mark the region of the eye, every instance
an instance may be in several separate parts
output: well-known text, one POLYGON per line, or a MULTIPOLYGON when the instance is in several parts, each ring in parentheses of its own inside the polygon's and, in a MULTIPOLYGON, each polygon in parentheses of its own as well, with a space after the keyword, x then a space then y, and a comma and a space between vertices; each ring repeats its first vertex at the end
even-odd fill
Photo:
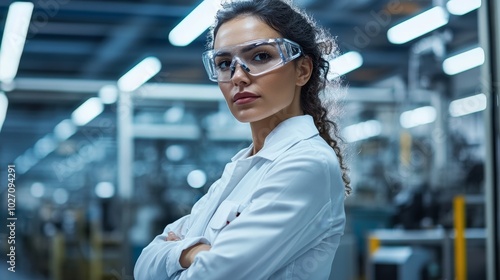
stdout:
POLYGON ((255 54, 253 59, 254 61, 265 62, 271 59, 271 55, 269 53, 265 52, 261 52, 256 54, 255 54))
POLYGON ((216 61, 215 61, 217 69, 221 71, 225 71, 229 69, 231 62, 232 61, 228 60, 221 59, 216 61))

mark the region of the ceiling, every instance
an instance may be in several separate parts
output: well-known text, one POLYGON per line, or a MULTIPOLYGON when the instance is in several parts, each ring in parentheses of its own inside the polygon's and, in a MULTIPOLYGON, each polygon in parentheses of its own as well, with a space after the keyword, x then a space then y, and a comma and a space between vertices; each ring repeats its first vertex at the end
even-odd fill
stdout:
MULTIPOLYGON (((199 4, 199 0, 174 1, 156 0, 138 1, 124 0, 85 1, 71 0, 35 1, 35 8, 19 71, 18 77, 62 78, 108 80, 117 80, 129 69, 148 55, 154 55, 161 60, 163 68, 157 79, 167 82, 208 83, 200 57, 205 45, 205 35, 200 36, 191 44, 186 47, 175 47, 168 42, 168 34, 193 8, 199 4)), ((353 84, 370 82, 404 69, 410 44, 400 46, 390 45, 385 36, 387 29, 405 17, 431 6, 432 0, 297 0, 297 4, 306 9, 324 26, 328 28, 338 39, 342 51, 357 50, 363 54, 364 67, 348 76, 349 82, 353 84)), ((467 27, 475 26, 469 20, 475 21, 474 17, 468 17, 452 24, 461 37, 466 36, 467 27)), ((0 0, 0 22, 3 26, 9 5, 12 1, 0 0)))
MULTIPOLYGON (((78 91, 79 84, 75 82, 71 93, 42 90, 25 84, 43 79, 50 82, 67 78, 69 88, 74 81, 95 81, 104 83, 117 80, 132 67, 144 58, 151 55, 158 57, 162 63, 162 71, 151 81, 165 83, 210 84, 202 65, 201 54, 204 50, 206 36, 202 35, 187 47, 175 47, 168 42, 168 34, 201 0, 150 0, 146 1, 118 0, 87 1, 79 0, 48 0, 35 2, 35 8, 17 77, 25 86, 6 93, 10 102, 6 120, 0 135, 0 162, 3 166, 13 160, 54 128, 57 123, 70 116, 71 112, 89 96, 88 90, 78 91)), ((395 75, 407 73, 409 52, 412 43, 397 45, 389 44, 386 35, 387 29, 403 19, 432 5, 432 0, 297 0, 296 3, 314 16, 320 24, 328 28, 337 38, 342 52, 356 50, 362 54, 364 61, 363 67, 344 76, 346 83, 354 87, 362 87, 395 75)), ((445 29, 453 36, 447 47, 448 51, 453 52, 464 46, 477 44, 477 12, 459 18, 453 16, 445 29)), ((0 0, 0 26, 4 27, 8 6, 14 1, 0 0)))

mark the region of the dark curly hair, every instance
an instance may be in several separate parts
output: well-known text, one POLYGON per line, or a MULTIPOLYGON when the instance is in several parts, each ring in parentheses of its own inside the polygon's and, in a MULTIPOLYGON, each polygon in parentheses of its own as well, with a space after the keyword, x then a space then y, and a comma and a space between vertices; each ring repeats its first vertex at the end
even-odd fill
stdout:
POLYGON ((343 142, 340 136, 338 125, 329 118, 327 108, 322 104, 319 94, 329 86, 335 85, 339 82, 331 81, 327 78, 329 71, 329 63, 327 59, 334 57, 338 50, 335 40, 322 28, 317 25, 314 20, 305 13, 283 0, 234 0, 224 3, 222 8, 217 12, 215 24, 211 27, 208 37, 208 48, 213 48, 214 41, 219 28, 222 24, 241 15, 251 15, 257 17, 278 32, 284 37, 297 43, 302 47, 303 54, 311 58, 313 65, 313 71, 309 81, 301 88, 301 105, 304 113, 312 116, 320 135, 332 148, 337 156, 342 172, 342 178, 344 182, 346 195, 350 194, 351 190, 347 166, 340 147, 343 142))

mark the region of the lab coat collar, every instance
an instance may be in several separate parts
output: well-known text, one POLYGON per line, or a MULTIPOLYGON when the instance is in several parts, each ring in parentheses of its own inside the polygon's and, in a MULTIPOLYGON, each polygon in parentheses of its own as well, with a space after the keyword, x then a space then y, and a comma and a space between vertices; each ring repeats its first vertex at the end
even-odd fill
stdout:
MULTIPOLYGON (((313 137, 319 134, 319 133, 314 123, 312 116, 308 115, 303 115, 290 118, 282 122, 266 137, 263 148, 258 153, 253 156, 256 157, 260 157, 272 161, 289 148, 299 142, 299 141, 313 137)), ((230 160, 234 161, 246 159, 253 149, 253 143, 250 146, 240 151, 230 160)))

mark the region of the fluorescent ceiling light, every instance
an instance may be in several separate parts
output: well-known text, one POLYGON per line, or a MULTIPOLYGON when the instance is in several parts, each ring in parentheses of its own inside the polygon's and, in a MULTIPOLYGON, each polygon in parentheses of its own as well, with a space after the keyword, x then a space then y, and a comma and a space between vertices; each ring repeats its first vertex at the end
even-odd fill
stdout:
POLYGON ((451 102, 449 108, 449 112, 452 117, 458 117, 485 110, 487 105, 487 100, 485 94, 481 93, 476 95, 460 99, 455 100, 451 102))
POLYGON ((185 158, 187 152, 185 147, 180 145, 174 144, 172 145, 171 145, 165 150, 165 154, 168 160, 175 162, 177 162, 185 158))
POLYGON ((84 126, 96 117, 103 111, 104 107, 102 103, 98 97, 94 97, 89 99, 77 108, 72 114, 72 120, 75 125, 80 126, 84 126))
MULTIPOLYGON (((9 92, 13 91, 16 87, 16 83, 12 81, 10 82, 4 82, 2 83, 0 88, 5 92, 9 92)), ((1 79, 0 81, 1 83, 1 79)))
POLYGON ((412 40, 436 29, 447 24, 448 22, 448 16, 446 12, 442 7, 436 6, 413 17, 393 27, 388 30, 387 35, 389 41, 394 44, 402 44, 412 40))
POLYGON ((189 14, 175 27, 171 31, 169 34, 169 40, 172 45, 177 46, 187 46, 204 32, 214 21, 215 17, 220 1, 216 0, 206 0, 201 3, 189 14))
POLYGON ((65 204, 68 200, 69 198, 69 194, 67 190, 63 188, 57 188, 52 194, 52 198, 56 203, 61 205, 65 204))
POLYGON ((118 88, 122 91, 132 92, 144 84, 161 70, 161 63, 158 58, 154 57, 147 57, 135 66, 125 74, 118 80, 118 88))
POLYGON ((370 121, 363 122, 345 127, 342 131, 342 135, 343 135, 347 142, 355 142, 361 140, 368 139, 368 138, 380 135, 381 131, 381 125, 379 121, 375 120, 368 120, 370 121))
POLYGON ((118 89, 113 85, 104 85, 99 91, 99 97, 101 100, 103 104, 112 104, 116 102, 118 97, 118 89))
POLYGON ((10 5, 7 17, 0 50, 0 81, 4 83, 9 83, 13 81, 17 73, 20 60, 22 54, 31 17, 34 5, 30 2, 15 2, 10 5))
POLYGON ((470 69, 479 66, 483 64, 485 60, 485 55, 483 49, 479 47, 472 49, 448 58, 444 60, 443 65, 443 70, 446 74, 450 75, 454 75, 470 69))
POLYGON ((100 182, 96 185, 95 190, 95 194, 100 198, 105 198, 103 199, 110 198, 115 194, 115 187, 112 183, 108 182, 100 182))
POLYGON ((329 62, 330 66, 330 72, 328 75, 328 79, 332 80, 340 76, 350 72, 360 67, 363 63, 363 59, 360 53, 353 51, 351 51, 340 56, 334 59, 329 62))
POLYGON ((481 0, 449 0, 446 5, 447 9, 451 14, 458 15, 463 15, 468 13, 479 8, 482 5, 481 0))
POLYGON ((416 109, 408 111, 402 113, 400 117, 400 123, 403 128, 410 128, 425 124, 431 123, 435 121, 437 115, 435 107, 430 106, 426 106, 424 107, 416 108, 416 109))
POLYGON ((6 96, 3 92, 0 92, 0 131, 1 131, 6 117, 8 106, 8 100, 6 96))
POLYGON ((43 196, 45 193, 45 185, 42 183, 38 182, 34 182, 31 186, 30 189, 30 193, 31 191, 32 196, 38 198, 43 197, 43 196))
POLYGON ((65 119, 55 126, 54 131, 53 131, 56 138, 60 141, 64 141, 68 139, 73 135, 75 134, 77 129, 75 125, 72 120, 68 119, 65 119))
POLYGON ((175 123, 179 122, 183 119, 185 112, 183 107, 181 106, 174 106, 168 109, 167 109, 164 115, 164 118, 165 122, 170 123, 175 123))
POLYGON ((41 159, 45 157, 52 152, 57 148, 57 143, 53 137, 49 134, 40 139, 35 143, 34 147, 34 151, 36 155, 39 159, 41 159))
POLYGON ((207 179, 206 174, 204 171, 200 170, 193 170, 188 174, 187 179, 188 185, 192 187, 193 188, 199 188, 203 187, 206 183, 207 179))
POLYGON ((16 171, 21 174, 25 173, 39 162, 39 158, 35 155, 33 148, 30 148, 23 154, 19 156, 14 160, 14 164, 15 164, 17 169, 16 171))

